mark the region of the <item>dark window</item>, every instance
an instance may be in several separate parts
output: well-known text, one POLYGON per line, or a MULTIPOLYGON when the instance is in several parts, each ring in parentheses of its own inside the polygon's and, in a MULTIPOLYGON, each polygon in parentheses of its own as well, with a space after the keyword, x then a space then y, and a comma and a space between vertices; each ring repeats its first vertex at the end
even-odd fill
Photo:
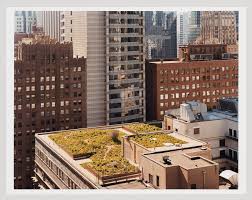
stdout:
POLYGON ((178 132, 178 129, 176 127, 175 131, 178 132))
POLYGON ((233 132, 233 137, 237 138, 237 131, 235 129, 233 132))
POLYGON ((168 126, 168 130, 171 130, 171 126, 168 126))
POLYGON ((232 136, 232 129, 229 129, 229 136, 232 136))
POLYGON ((232 158, 232 151, 233 150, 229 149, 229 158, 232 158))
POLYGON ((196 184, 191 184, 191 189, 196 189, 196 184))
POLYGON ((153 184, 153 177, 150 173, 149 176, 149 183, 153 184))
POLYGON ((235 151, 232 153, 234 154, 233 157, 234 161, 238 161, 237 152, 235 151))
POLYGON ((220 157, 223 158, 225 157, 225 150, 220 150, 220 157))
POLYGON ((200 134, 200 128, 194 128, 194 134, 200 134))
POLYGON ((156 176, 156 186, 159 186, 159 176, 156 176))
POLYGON ((220 146, 221 147, 225 146, 225 139, 221 139, 219 142, 220 146))

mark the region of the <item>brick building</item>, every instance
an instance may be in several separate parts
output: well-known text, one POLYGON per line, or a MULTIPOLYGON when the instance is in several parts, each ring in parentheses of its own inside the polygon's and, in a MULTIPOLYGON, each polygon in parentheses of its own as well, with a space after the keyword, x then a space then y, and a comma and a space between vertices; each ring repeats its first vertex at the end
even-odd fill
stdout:
POLYGON ((181 103, 194 100, 203 102, 207 104, 208 108, 215 108, 218 99, 226 97, 238 97, 238 55, 234 53, 227 53, 227 49, 226 45, 186 45, 180 47, 180 51, 179 60, 157 61, 148 61, 146 68, 146 106, 147 120, 162 120, 166 110, 179 107, 181 103))
POLYGON ((34 163, 34 134, 38 132, 50 131, 86 127, 86 62, 85 58, 73 58, 72 43, 67 43, 61 44, 46 37, 41 37, 29 38, 20 43, 17 50, 17 59, 14 64, 15 75, 14 76, 14 111, 15 115, 14 126, 14 174, 15 188, 33 188, 32 180, 34 163))

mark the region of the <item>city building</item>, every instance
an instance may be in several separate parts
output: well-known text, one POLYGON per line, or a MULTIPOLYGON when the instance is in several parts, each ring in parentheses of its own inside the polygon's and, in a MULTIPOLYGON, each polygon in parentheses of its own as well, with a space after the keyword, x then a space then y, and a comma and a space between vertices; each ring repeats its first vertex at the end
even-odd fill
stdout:
POLYGON ((14 113, 15 117, 14 122, 14 170, 15 188, 32 188, 33 185, 31 176, 34 176, 34 153, 35 139, 34 134, 40 132, 86 127, 86 62, 85 58, 73 58, 72 43, 67 43, 61 44, 47 37, 41 36, 35 36, 32 38, 23 38, 17 48, 17 58, 14 63, 14 113))
POLYGON ((158 120, 162 120, 166 110, 179 107, 183 103, 194 100, 198 100, 201 102, 206 103, 208 108, 215 108, 217 100, 226 97, 238 97, 238 64, 237 53, 227 53, 227 45, 213 44, 207 45, 185 45, 180 47, 179 60, 148 61, 146 65, 146 109, 147 121, 158 120))
POLYGON ((176 13, 174 12, 165 12, 159 11, 155 12, 147 11, 145 13, 145 45, 146 51, 145 49, 147 59, 164 59, 177 57, 177 44, 176 39, 177 41, 176 28, 176 13))
POLYGON ((143 12, 131 11, 122 11, 118 12, 114 11, 107 12, 97 11, 79 12, 65 11, 61 13, 61 42, 67 41, 73 43, 73 52, 74 56, 84 56, 87 60, 87 126, 93 126, 138 121, 145 121, 145 76, 144 72, 145 66, 144 62, 145 60, 143 39, 144 37, 144 19, 143 12))
POLYGON ((80 129, 36 134, 35 149, 35 168, 36 178, 41 188, 50 189, 56 188, 63 189, 219 189, 219 164, 211 160, 211 150, 206 143, 188 136, 182 134, 159 130, 155 127, 149 125, 138 123, 132 124, 126 124, 84 129, 80 129), (88 147, 83 150, 84 146, 88 147))
MULTIPOLYGON (((195 43, 197 39, 200 35, 201 17, 201 12, 199 11, 184 11, 180 12, 177 12, 177 47, 181 46, 179 45, 193 44, 195 43)), ((179 51, 179 48, 177 48, 177 51, 179 51)))
POLYGON ((38 11, 37 14, 37 25, 38 27, 42 27, 45 34, 46 35, 51 37, 49 38, 56 39, 59 43, 60 41, 60 11, 38 11))
POLYGON ((34 11, 16 11, 15 14, 15 33, 28 33, 26 34, 32 33, 32 27, 35 26, 36 26, 37 21, 36 12, 34 11))
POLYGON ((208 44, 212 43, 219 44, 228 44, 228 45, 237 43, 237 30, 238 22, 235 21, 238 19, 238 15, 235 12, 231 11, 202 11, 201 16, 201 33, 200 42, 204 44, 208 44))
POLYGON ((238 173, 238 139, 239 135, 238 128, 238 99, 224 99, 219 101, 218 109, 208 112, 207 109, 206 104, 197 102, 188 102, 180 105, 179 109, 168 110, 165 115, 163 125, 164 130, 172 130, 206 142, 209 144, 212 150, 212 158, 214 161, 219 163, 220 171, 230 169, 238 173))

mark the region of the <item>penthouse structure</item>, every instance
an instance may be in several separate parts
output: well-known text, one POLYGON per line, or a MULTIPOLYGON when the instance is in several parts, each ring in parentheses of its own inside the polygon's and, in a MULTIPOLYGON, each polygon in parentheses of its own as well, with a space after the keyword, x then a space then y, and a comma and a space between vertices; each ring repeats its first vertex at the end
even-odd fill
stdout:
POLYGON ((86 62, 85 58, 73 59, 72 43, 67 43, 61 44, 47 37, 41 36, 34 36, 34 38, 27 38, 22 40, 17 47, 17 59, 14 64, 14 117, 14 172, 15 188, 32 188, 33 184, 31 178, 34 174, 33 170, 34 164, 35 138, 34 135, 39 132, 52 131, 82 127, 86 127, 86 62))
POLYGON ((206 142, 209 144, 212 150, 212 157, 214 161, 218 162, 220 167, 220 171, 229 170, 233 171, 238 172, 238 140, 239 136, 238 127, 238 99, 223 99, 225 100, 219 100, 218 110, 217 108, 210 112, 207 112, 206 105, 202 103, 196 102, 188 102, 180 105, 179 109, 168 110, 164 118, 163 127, 166 130, 170 130, 175 131, 206 142))
POLYGON ((40 133, 36 135, 35 150, 35 161, 36 165, 35 169, 36 177, 40 186, 49 189, 55 188, 66 189, 146 189, 152 188, 161 189, 219 189, 219 168, 217 163, 211 160, 211 150, 206 143, 181 134, 163 131, 159 128, 150 125, 138 123, 126 124, 102 127, 45 133, 40 133))
POLYGON ((162 120, 166 110, 174 108, 179 108, 180 104, 184 103, 188 101, 197 100, 207 104, 208 109, 216 108, 216 103, 218 99, 230 97, 238 97, 238 53, 227 53, 227 45, 212 44, 210 45, 186 45, 180 46, 179 59, 155 61, 148 61, 146 68, 146 107, 147 119, 148 121, 155 120, 162 120))

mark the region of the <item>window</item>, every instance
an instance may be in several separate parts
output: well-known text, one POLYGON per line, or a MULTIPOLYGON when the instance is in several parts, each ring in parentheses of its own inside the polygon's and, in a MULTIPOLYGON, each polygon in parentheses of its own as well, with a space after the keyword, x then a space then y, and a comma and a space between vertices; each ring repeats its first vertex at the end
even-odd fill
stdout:
POLYGON ((156 176, 156 186, 159 186, 159 176, 156 176))
POLYGON ((229 136, 232 136, 232 129, 229 129, 229 136))
POLYGON ((229 158, 232 158, 232 154, 233 152, 230 148, 229 150, 229 158))
POLYGON ((235 129, 233 132, 233 137, 237 138, 237 131, 235 129))
POLYGON ((238 160, 237 152, 235 151, 233 151, 233 160, 237 162, 238 160))
POLYGON ((196 187, 197 189, 196 184, 191 184, 191 189, 196 189, 196 187))
POLYGON ((220 158, 224 158, 225 156, 225 150, 220 150, 220 158))
POLYGON ((225 146, 225 139, 221 139, 219 142, 220 146, 221 147, 225 146))
POLYGON ((149 174, 149 183, 153 184, 153 175, 149 174))
POLYGON ((171 130, 171 126, 168 126, 168 130, 171 130))
POLYGON ((194 134, 200 134, 200 128, 194 128, 194 134))

